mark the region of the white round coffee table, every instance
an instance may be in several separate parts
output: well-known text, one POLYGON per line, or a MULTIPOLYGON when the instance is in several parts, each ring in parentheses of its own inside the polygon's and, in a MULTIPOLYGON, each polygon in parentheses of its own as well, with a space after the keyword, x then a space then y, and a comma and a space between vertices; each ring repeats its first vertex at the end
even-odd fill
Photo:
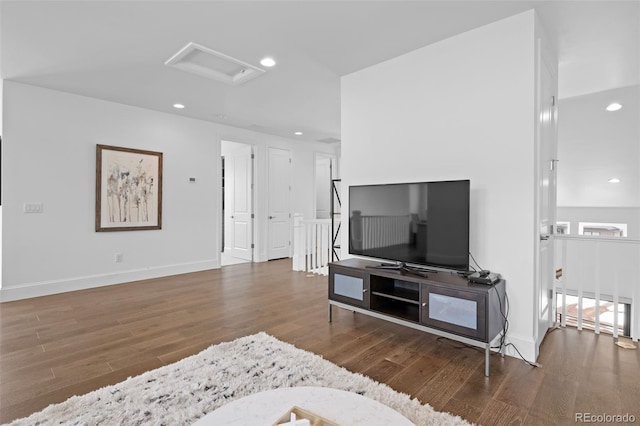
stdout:
POLYGON ((320 387, 291 387, 271 390, 258 393, 233 401, 208 414, 197 421, 194 426, 230 425, 245 426, 271 426, 293 407, 297 406, 338 424, 346 426, 356 425, 405 426, 414 425, 409 420, 389 407, 374 400, 354 393, 336 389, 320 387))

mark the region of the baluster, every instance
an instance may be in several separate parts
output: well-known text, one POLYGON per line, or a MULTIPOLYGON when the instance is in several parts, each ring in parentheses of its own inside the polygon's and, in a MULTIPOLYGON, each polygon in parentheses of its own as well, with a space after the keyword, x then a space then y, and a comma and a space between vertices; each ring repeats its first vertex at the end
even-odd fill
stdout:
POLYGON ((600 272, 600 263, 601 247, 600 242, 596 242, 596 247, 595 266, 594 264, 595 271, 594 276, 596 277, 594 285, 595 285, 595 310, 594 319, 595 323, 594 330, 595 334, 600 334, 600 279, 601 281, 600 272))

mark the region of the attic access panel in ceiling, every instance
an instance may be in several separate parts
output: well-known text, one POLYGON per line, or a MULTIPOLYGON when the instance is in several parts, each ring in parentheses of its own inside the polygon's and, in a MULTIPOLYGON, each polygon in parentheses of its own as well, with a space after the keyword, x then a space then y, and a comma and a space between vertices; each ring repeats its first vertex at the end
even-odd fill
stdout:
POLYGON ((184 71, 231 85, 239 85, 262 74, 266 71, 252 65, 232 57, 195 43, 191 42, 184 47, 165 62, 165 65, 174 67, 184 71))

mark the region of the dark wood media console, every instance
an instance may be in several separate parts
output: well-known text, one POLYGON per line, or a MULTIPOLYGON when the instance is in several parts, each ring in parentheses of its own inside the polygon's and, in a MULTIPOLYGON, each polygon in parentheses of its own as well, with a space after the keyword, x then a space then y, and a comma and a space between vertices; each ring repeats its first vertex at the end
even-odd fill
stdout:
POLYGON ((485 375, 489 377, 491 343, 502 332, 505 322, 504 312, 505 304, 505 280, 500 280, 492 285, 469 283, 466 278, 454 272, 443 271, 437 272, 427 272, 426 276, 404 270, 378 269, 380 262, 371 261, 353 258, 329 264, 329 322, 332 322, 332 307, 336 306, 382 319, 479 347, 485 348, 485 375))

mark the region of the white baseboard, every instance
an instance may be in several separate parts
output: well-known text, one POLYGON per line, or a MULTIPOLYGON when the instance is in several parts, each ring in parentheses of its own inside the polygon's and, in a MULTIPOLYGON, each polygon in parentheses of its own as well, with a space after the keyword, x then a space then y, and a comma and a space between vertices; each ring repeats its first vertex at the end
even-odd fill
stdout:
POLYGON ((508 355, 518 359, 524 359, 531 363, 536 362, 538 352, 535 341, 531 338, 531 339, 522 338, 517 336, 512 336, 508 332, 506 342, 512 344, 513 346, 508 346, 505 351, 505 355, 508 355), (518 352, 514 349, 514 345, 517 348, 518 352))
POLYGON ((124 283, 148 279, 175 275, 219 268, 218 260, 208 260, 206 261, 194 262, 118 272, 114 273, 69 278, 65 279, 30 283, 12 287, 4 287, 0 289, 0 302, 6 302, 61 293, 124 283))

